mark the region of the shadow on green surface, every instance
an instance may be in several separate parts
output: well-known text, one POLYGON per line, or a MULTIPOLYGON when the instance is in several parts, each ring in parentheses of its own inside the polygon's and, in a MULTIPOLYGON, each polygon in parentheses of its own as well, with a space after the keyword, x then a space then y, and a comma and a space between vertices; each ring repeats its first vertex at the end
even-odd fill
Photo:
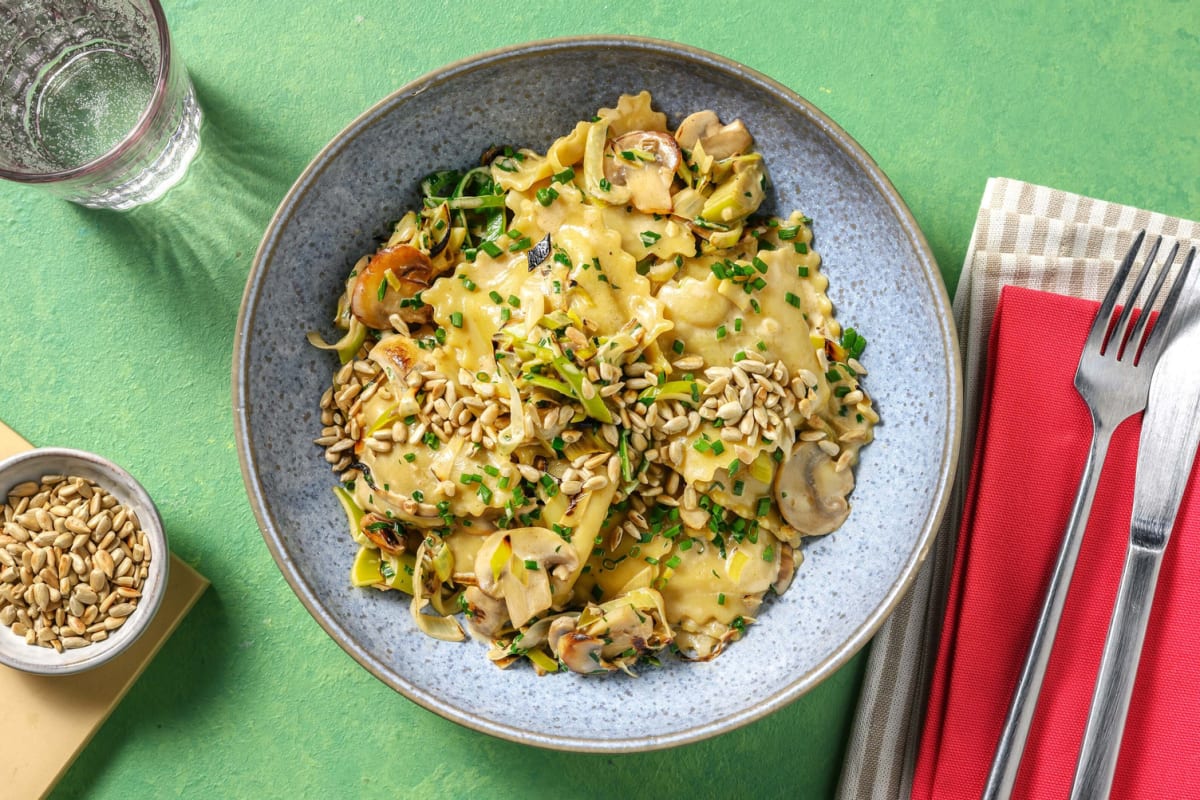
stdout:
MULTIPOLYGON (((453 774, 434 757, 423 774, 411 777, 396 796, 418 797, 434 795, 438 787, 456 786, 461 797, 518 797, 528 800, 584 800, 623 797, 684 798, 698 800, 734 798, 820 800, 834 797, 851 722, 849 710, 858 694, 866 661, 862 652, 817 687, 787 707, 742 728, 711 739, 666 750, 625 755, 585 754, 546 750, 484 736, 425 712, 421 716, 431 719, 429 728, 446 752, 471 752, 474 769, 455 768, 453 774), (714 764, 740 764, 738 771, 716 771, 714 764), (499 764, 508 765, 503 776, 488 767, 499 764), (820 737, 807 735, 816 730, 820 737)), ((378 782, 387 778, 387 770, 363 775, 361 797, 386 797, 378 782)), ((403 733, 382 746, 406 747, 403 733)))
POLYGON ((159 200, 124 213, 74 209, 84 223, 97 214, 107 218, 93 229, 115 249, 130 255, 120 263, 129 273, 130 286, 138 293, 137 301, 188 309, 187 322, 225 326, 231 335, 246 276, 259 239, 276 206, 291 181, 290 167, 295 155, 269 152, 260 143, 282 141, 278 136, 272 137, 258 114, 230 103, 218 90, 197 81, 196 92, 205 115, 201 138, 201 150, 184 180, 159 200))
MULTIPOLYGON (((164 738, 176 739, 190 736, 193 717, 217 701, 237 637, 222 598, 211 585, 187 615, 92 741, 63 777, 51 796, 58 798, 85 797, 121 748, 124 731, 153 728, 164 738)), ((204 742, 196 742, 194 746, 203 747, 204 742)))

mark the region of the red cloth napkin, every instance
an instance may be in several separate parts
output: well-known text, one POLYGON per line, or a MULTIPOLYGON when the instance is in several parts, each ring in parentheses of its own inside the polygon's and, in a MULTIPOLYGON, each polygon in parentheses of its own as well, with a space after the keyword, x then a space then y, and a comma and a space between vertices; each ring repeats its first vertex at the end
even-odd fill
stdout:
MULTIPOLYGON (((995 314, 975 452, 927 715, 916 767, 912 798, 979 798, 1064 531, 1091 438, 1090 416, 1072 384, 1078 359, 1098 303, 1006 286, 995 314)), ((1200 493, 1194 472, 1162 566, 1112 791, 1113 798, 1200 798, 1200 493)), ((1117 430, 1108 453, 1018 777, 1014 798, 1068 798, 1128 539, 1140 414, 1117 430)))

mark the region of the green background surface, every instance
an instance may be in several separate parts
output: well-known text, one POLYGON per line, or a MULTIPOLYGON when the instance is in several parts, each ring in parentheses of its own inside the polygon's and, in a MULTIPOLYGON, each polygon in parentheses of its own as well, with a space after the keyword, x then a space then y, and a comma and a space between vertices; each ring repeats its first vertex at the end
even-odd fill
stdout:
POLYGON ((234 443, 230 393, 233 335, 241 294, 261 234, 286 190, 319 148, 366 107, 424 72, 484 50, 557 35, 621 32, 676 40, 735 59, 787 85, 822 108, 869 151, 907 199, 953 289, 986 177, 1003 175, 1190 218, 1200 216, 1200 9, 1196 1, 993 3, 792 3, 544 2, 534 5, 393 0, 260 0, 166 0, 174 40, 189 67, 207 117, 202 154, 185 181, 159 203, 122 215, 81 209, 24 186, 0 185, 0 341, 3 345, 0 417, 34 443, 91 449, 117 460, 142 480, 163 512, 174 551, 211 578, 213 585, 60 784, 56 797, 136 798, 141 797, 830 797, 834 792, 865 659, 860 655, 814 691, 771 717, 715 739, 665 752, 618 757, 548 752, 488 738, 427 713, 374 679, 322 632, 289 590, 265 547, 245 496, 234 443))

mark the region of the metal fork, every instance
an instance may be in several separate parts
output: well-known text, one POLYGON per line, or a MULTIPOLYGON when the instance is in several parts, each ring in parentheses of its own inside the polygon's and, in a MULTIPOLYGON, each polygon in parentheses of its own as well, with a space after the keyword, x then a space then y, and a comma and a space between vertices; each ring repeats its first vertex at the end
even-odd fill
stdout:
POLYGON ((1033 715, 1111 437, 1122 421, 1145 409, 1152 372, 1162 350, 1164 337, 1155 334, 1168 323, 1186 275, 1177 276, 1154 326, 1149 326, 1150 310, 1165 283, 1179 247, 1172 248, 1146 298, 1143 311, 1130 321, 1163 239, 1156 238, 1114 324, 1113 315, 1145 236, 1144 230, 1138 234, 1114 276, 1087 337, 1074 380, 1074 386, 1091 411, 1093 437, 1042 608, 1014 694, 983 793, 982 800, 1005 800, 1011 796, 1033 715))

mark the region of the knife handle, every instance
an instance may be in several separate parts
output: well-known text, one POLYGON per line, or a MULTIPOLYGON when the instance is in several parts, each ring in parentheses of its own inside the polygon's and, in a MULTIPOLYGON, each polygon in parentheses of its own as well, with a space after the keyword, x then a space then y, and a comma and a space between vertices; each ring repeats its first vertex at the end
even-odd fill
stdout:
POLYGON ((1071 793, 1072 800, 1101 800, 1108 798, 1114 776, 1124 728, 1164 550, 1160 548, 1147 548, 1131 543, 1127 551, 1112 618, 1106 639, 1071 793))

